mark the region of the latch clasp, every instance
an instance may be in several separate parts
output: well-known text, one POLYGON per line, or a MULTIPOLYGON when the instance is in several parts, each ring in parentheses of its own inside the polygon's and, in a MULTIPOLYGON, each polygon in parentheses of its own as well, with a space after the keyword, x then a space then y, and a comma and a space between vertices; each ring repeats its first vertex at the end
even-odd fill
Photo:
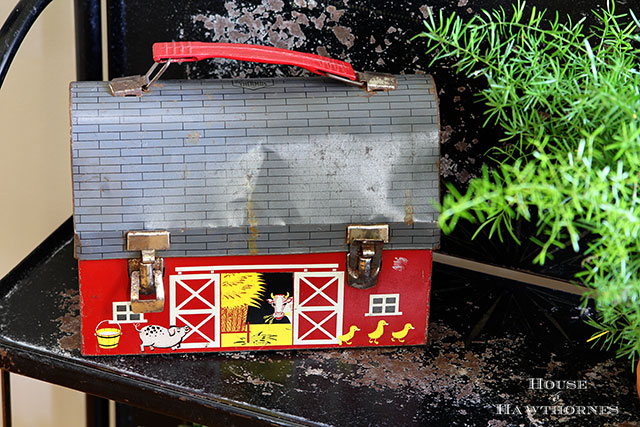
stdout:
POLYGON ((156 256, 155 250, 166 250, 170 248, 169 238, 171 234, 167 231, 128 231, 126 235, 126 247, 128 251, 141 251, 141 259, 129 259, 128 264, 128 269, 130 280, 130 287, 131 308, 134 313, 140 313, 159 312, 163 311, 165 297, 163 283, 163 259, 156 256), (155 292, 155 299, 140 299, 140 295, 153 295, 155 292))
POLYGON ((370 288, 376 285, 381 266, 382 251, 384 244, 389 242, 389 228, 388 224, 375 224, 373 225, 349 225, 347 228, 347 243, 349 246, 347 257, 347 283, 352 286, 359 289, 365 289, 370 288))

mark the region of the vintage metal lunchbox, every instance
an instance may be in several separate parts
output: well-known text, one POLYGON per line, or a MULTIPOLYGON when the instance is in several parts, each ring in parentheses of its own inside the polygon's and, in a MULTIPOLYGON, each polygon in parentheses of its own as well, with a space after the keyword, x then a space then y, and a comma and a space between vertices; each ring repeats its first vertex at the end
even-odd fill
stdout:
POLYGON ((309 54, 255 46, 183 42, 154 44, 154 60, 164 64, 216 57, 303 66, 325 77, 155 82, 157 74, 101 82, 79 82, 71 84, 72 155, 76 254, 79 264, 82 316, 83 355, 101 355, 277 349, 357 347, 424 344, 426 339, 431 271, 431 251, 439 242, 437 219, 439 132, 436 91, 430 75, 395 76, 354 72, 349 64, 309 54))

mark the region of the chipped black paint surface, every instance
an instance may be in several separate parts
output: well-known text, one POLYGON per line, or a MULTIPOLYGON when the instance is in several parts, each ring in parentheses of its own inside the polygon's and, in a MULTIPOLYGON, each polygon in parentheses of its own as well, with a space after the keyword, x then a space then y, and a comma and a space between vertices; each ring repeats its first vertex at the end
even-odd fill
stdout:
POLYGON ((640 408, 629 363, 588 347, 584 342, 592 331, 582 323, 577 297, 435 266, 433 279, 430 343, 425 347, 321 351, 262 352, 82 358, 77 349, 65 347, 65 339, 75 332, 51 319, 73 316, 77 269, 71 245, 71 225, 67 225, 66 238, 51 246, 49 255, 24 265, 14 279, 0 282, 4 297, 0 302, 0 367, 9 370, 178 417, 211 424, 214 419, 226 425, 253 425, 257 422, 293 425, 566 425, 572 426, 638 425, 640 408), (535 416, 498 414, 496 405, 617 406, 617 416, 535 416), (588 389, 555 393, 528 389, 528 378, 532 378, 588 380, 588 389))

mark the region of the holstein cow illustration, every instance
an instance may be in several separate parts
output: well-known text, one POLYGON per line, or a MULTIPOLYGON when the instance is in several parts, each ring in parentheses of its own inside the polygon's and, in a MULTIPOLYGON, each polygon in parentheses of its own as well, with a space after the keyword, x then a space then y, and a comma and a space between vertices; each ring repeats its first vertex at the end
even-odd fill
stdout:
POLYGON ((144 351, 144 347, 147 346, 152 350, 155 348, 171 348, 173 351, 179 348, 181 343, 185 336, 190 330, 189 326, 177 327, 173 326, 168 329, 158 325, 150 325, 138 330, 137 325, 134 326, 139 333, 141 341, 141 351, 144 351))
POLYGON ((267 302, 274 308, 273 319, 280 320, 286 316, 291 323, 292 308, 293 302, 293 297, 289 297, 288 291, 286 295, 279 294, 275 295, 271 292, 271 298, 267 299, 267 302))

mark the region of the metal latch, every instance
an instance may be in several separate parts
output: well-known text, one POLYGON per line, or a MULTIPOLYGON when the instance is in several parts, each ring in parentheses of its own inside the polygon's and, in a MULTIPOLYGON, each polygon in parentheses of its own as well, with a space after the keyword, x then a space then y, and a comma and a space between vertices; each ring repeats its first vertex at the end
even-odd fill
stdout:
POLYGON ((166 250, 170 248, 169 238, 171 234, 167 231, 128 231, 126 235, 126 251, 141 251, 142 255, 140 259, 128 259, 128 269, 130 280, 130 287, 131 308, 134 313, 140 313, 159 312, 163 311, 165 297, 163 283, 163 259, 156 257, 155 250, 166 250), (140 295, 153 295, 155 292, 155 299, 140 299, 140 295))
POLYGON ((156 61, 144 76, 139 75, 122 77, 112 79, 109 83, 109 88, 112 95, 125 97, 126 96, 134 96, 139 97, 152 86, 166 70, 171 63, 170 59, 169 61, 165 62, 159 71, 153 76, 152 75, 159 64, 156 61))
POLYGON ((347 244, 349 245, 347 257, 347 283, 353 287, 360 289, 365 289, 370 288, 376 285, 381 266, 382 251, 384 243, 388 243, 389 239, 389 228, 388 224, 376 224, 374 225, 349 225, 347 228, 347 244))
POLYGON ((364 72, 355 72, 356 76, 356 80, 350 80, 346 78, 329 73, 326 73, 327 76, 344 83, 360 87, 368 92, 387 91, 391 91, 397 89, 397 78, 393 75, 385 73, 373 72, 366 71, 364 72))

